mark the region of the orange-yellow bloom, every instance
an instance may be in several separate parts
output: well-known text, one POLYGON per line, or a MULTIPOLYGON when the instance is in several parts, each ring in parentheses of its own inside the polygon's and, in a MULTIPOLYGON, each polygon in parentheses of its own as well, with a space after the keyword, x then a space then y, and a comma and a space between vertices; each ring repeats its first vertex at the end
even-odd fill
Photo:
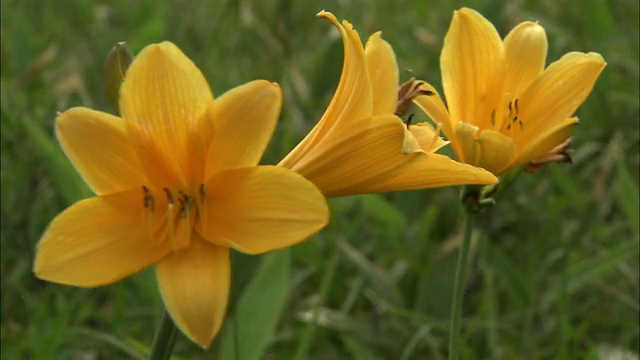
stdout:
POLYGON ((51 223, 39 242, 34 267, 37 276, 48 281, 83 287, 92 287, 113 283, 155 263, 158 284, 165 306, 176 324, 190 339, 202 346, 208 346, 220 328, 226 309, 230 285, 230 247, 253 255, 295 244, 321 229, 328 221, 328 211, 324 197, 314 185, 295 172, 279 167, 257 165, 272 134, 281 108, 282 95, 279 85, 265 81, 254 81, 231 90, 215 100, 202 73, 175 45, 166 42, 147 46, 130 65, 120 91, 121 118, 86 108, 73 108, 58 115, 56 133, 65 153, 97 196, 76 203, 57 216, 51 223))
MULTIPOLYGON (((445 38, 440 61, 444 94, 447 101, 448 111, 439 96, 419 96, 414 100, 436 123, 440 124, 459 161, 482 167, 497 175, 545 156, 568 138, 571 130, 579 121, 573 114, 591 92, 596 80, 606 64, 600 54, 572 52, 545 68, 547 41, 544 28, 535 22, 521 22, 502 40, 493 25, 479 13, 466 7, 455 12, 451 25, 445 38)), ((423 89, 435 91, 432 86, 425 84, 423 89)))
POLYGON ((391 46, 382 39, 379 32, 372 35, 364 48, 358 34, 346 20, 342 26, 332 14, 322 11, 318 16, 329 20, 339 29, 344 45, 344 61, 342 73, 336 92, 326 111, 319 122, 303 140, 278 165, 296 171, 310 180, 327 196, 342 196, 366 193, 418 189, 463 184, 493 184, 498 180, 491 174, 481 169, 453 161, 448 157, 434 152, 446 144, 428 124, 410 127, 411 132, 396 114, 399 69, 391 46))

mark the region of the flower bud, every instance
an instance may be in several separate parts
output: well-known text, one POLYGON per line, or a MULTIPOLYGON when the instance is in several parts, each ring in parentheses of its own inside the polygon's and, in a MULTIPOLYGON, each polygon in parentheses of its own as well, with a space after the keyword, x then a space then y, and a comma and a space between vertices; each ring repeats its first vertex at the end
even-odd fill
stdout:
POLYGON ((126 71, 135 57, 125 42, 119 42, 111 49, 108 55, 105 68, 106 88, 107 97, 110 103, 117 109, 119 109, 119 92, 122 81, 123 82, 126 71))

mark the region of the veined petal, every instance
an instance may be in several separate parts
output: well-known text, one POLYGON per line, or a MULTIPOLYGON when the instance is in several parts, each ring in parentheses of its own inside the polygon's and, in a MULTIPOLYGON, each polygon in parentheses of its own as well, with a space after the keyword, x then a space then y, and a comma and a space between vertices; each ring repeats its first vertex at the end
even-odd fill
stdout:
POLYGON ((551 150, 564 141, 569 138, 572 129, 578 124, 578 120, 575 116, 564 120, 552 128, 548 129, 542 134, 537 137, 522 150, 516 162, 513 167, 526 164, 548 154, 551 150))
POLYGON ((368 40, 365 47, 365 55, 370 79, 373 92, 373 111, 372 115, 394 114, 397 104, 398 70, 396 59, 393 50, 389 44, 381 38, 381 32, 376 32, 368 40))
MULTIPOLYGON (((412 148, 403 150, 405 145, 406 127, 399 118, 393 115, 382 115, 371 118, 361 119, 344 125, 339 132, 334 132, 332 137, 327 139, 316 147, 315 151, 296 164, 292 169, 311 181, 328 197, 361 194, 367 193, 371 183, 375 183, 393 175, 401 170, 402 166, 410 161, 411 157, 405 154, 416 150, 412 148)), ((417 143, 415 148, 420 148, 417 143)))
POLYGON ((357 120, 371 115, 373 110, 373 95, 362 43, 357 32, 349 22, 344 21, 342 27, 332 13, 321 11, 317 16, 329 20, 340 32, 344 46, 344 60, 342 72, 337 89, 326 111, 318 123, 311 131, 281 162, 282 166, 289 168, 310 152, 332 129, 341 127, 345 123, 357 120))
POLYGON ((165 242, 158 242, 151 238, 153 231, 152 227, 159 222, 158 214, 149 215, 149 211, 142 206, 143 194, 141 188, 87 199, 74 204, 56 217, 49 226, 38 244, 34 267, 34 271, 39 278, 49 281, 83 287, 92 287, 109 284, 133 274, 158 261, 170 251, 169 244, 165 242))
POLYGON ((56 122, 56 134, 65 153, 85 181, 96 194, 107 194, 134 188, 140 188, 146 181, 137 161, 135 152, 130 143, 126 131, 124 121, 120 118, 111 115, 86 108, 79 107, 70 109, 58 115, 56 122))
POLYGON ((278 84, 262 80, 257 80, 235 88, 217 98, 207 111, 207 118, 214 126, 216 137, 209 150, 206 165, 207 169, 205 179, 209 179, 214 174, 225 169, 255 166, 259 162, 275 128, 282 104, 282 92, 278 84))
POLYGON ((546 34, 543 27, 536 23, 527 21, 519 24, 507 35, 504 41, 504 60, 491 85, 487 90, 487 99, 493 99, 485 102, 484 114, 491 113, 492 115, 482 119, 483 123, 478 125, 484 128, 500 129, 508 124, 505 121, 510 121, 512 116, 509 115, 509 102, 514 102, 525 90, 544 70, 547 52, 547 43, 546 34), (495 124, 489 123, 493 121, 495 124))
POLYGON ((215 244, 225 244, 245 253, 257 254, 297 244, 318 231, 328 223, 329 215, 326 200, 313 184, 295 172, 275 166, 260 166, 256 167, 228 170, 217 174, 206 184, 207 194, 207 209, 200 212, 201 221, 197 223, 197 231, 206 239, 215 244))
POLYGON ((500 174, 509 167, 514 160, 517 154, 517 147, 515 142, 510 138, 497 131, 485 130, 480 133, 476 140, 476 154, 478 161, 477 165, 495 174, 500 174))
POLYGON ((172 43, 165 42, 148 46, 142 50, 133 62, 127 72, 121 88, 120 108, 134 146, 138 152, 139 159, 149 179, 163 179, 164 183, 157 186, 182 187, 192 186, 189 181, 197 176, 191 158, 196 154, 205 153, 204 144, 208 145, 208 141, 200 139, 206 132, 199 128, 206 106, 213 100, 213 96, 204 77, 197 67, 172 43))
POLYGON ((434 130, 432 126, 426 123, 422 122, 409 127, 409 130, 416 139, 420 145, 422 150, 427 153, 432 153, 436 151, 449 143, 448 141, 445 141, 440 137, 438 132, 434 130))
POLYGON ((368 190, 371 192, 383 192, 394 191, 399 189, 406 190, 415 190, 467 184, 487 185, 497 183, 498 179, 491 173, 481 168, 462 163, 457 162, 445 155, 435 154, 417 153, 409 155, 414 158, 400 172, 396 172, 394 176, 371 185, 368 190))
POLYGON ((172 253, 157 264, 156 273, 159 287, 165 306, 178 328, 193 341, 205 348, 209 346, 221 327, 226 311, 229 296, 231 273, 229 248, 212 245, 195 234, 189 247, 172 253))
POLYGON ((505 54, 505 70, 504 76, 505 92, 516 98, 520 94, 543 72, 545 64, 547 52, 547 40, 544 28, 535 22, 526 21, 521 23, 517 26, 508 34, 504 40, 505 54))
POLYGON ((496 131, 488 130, 482 130, 478 136, 478 129, 476 126, 464 123, 460 123, 457 130, 457 137, 462 146, 464 156, 461 160, 469 164, 483 168, 497 175, 498 175, 510 166, 517 154, 517 147, 514 141, 510 138, 496 131))
POLYGON ((550 128, 554 128, 558 124, 571 116, 584 101, 591 92, 598 77, 606 65, 604 59, 597 53, 583 53, 573 52, 567 54, 557 61, 551 64, 530 86, 522 95, 519 100, 519 117, 523 124, 521 131, 514 132, 513 137, 516 142, 525 144, 532 141, 550 128))
POLYGON ((458 126, 459 120, 451 117, 440 96, 433 86, 425 82, 421 85, 421 89, 429 91, 433 93, 433 95, 423 95, 415 97, 413 101, 421 110, 427 114, 436 125, 440 126, 445 135, 450 142, 455 154, 460 158, 461 149, 456 139, 456 130, 458 126))
MULTIPOLYGON (((454 12, 453 20, 444 40, 444 44, 440 60, 444 93, 446 97, 449 111, 453 119, 472 124, 478 124, 482 119, 490 117, 490 113, 482 113, 482 103, 486 98, 486 94, 489 83, 492 79, 503 56, 503 47, 501 39, 493 25, 479 13, 471 9, 463 8, 454 12)), ((448 129, 443 126, 445 133, 448 129)))

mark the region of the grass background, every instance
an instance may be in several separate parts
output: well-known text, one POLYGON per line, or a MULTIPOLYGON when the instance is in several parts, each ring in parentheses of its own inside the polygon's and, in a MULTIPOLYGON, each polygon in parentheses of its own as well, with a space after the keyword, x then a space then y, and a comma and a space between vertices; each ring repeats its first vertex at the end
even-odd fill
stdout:
MULTIPOLYGON (((216 95, 252 79, 265 78, 282 84, 285 101, 278 129, 262 163, 273 164, 283 157, 321 116, 336 87, 342 64, 342 45, 332 25, 313 16, 322 8, 352 22, 363 38, 378 30, 395 47, 403 81, 412 75, 439 85, 438 58, 454 8, 473 6, 493 22, 502 35, 522 20, 539 20, 549 37, 549 62, 569 51, 597 51, 609 62, 589 99, 577 113, 582 123, 576 130, 574 165, 552 165, 535 174, 520 177, 478 221, 466 293, 463 332, 465 359, 602 359, 625 355, 638 359, 639 133, 638 2, 633 0, 529 1, 369 1, 361 0, 294 2, 289 0, 249 1, 95 1, 63 0, 55 2, 5 0, 1 4, 1 167, 1 261, 2 357, 9 359, 85 359, 144 358, 163 309, 151 269, 110 286, 84 290, 36 280, 31 270, 36 242, 53 216, 77 200, 91 195, 62 153, 53 136, 54 113, 80 104, 113 113, 105 97, 103 72, 106 53, 118 41, 126 40, 135 53, 151 42, 172 40, 202 69, 216 95)), ((457 245, 461 232, 461 212, 455 188, 331 199, 332 222, 321 234, 289 250, 253 257, 234 253, 232 298, 225 327, 210 349, 203 351, 179 334, 174 354, 180 359, 446 359, 448 323, 457 245)))

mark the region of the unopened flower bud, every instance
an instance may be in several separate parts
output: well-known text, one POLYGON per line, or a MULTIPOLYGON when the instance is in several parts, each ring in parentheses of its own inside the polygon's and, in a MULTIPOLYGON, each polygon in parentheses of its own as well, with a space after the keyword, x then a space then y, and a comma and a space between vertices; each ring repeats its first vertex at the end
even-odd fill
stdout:
POLYGON ((123 82, 125 74, 129 66, 135 57, 125 42, 119 42, 111 49, 107 57, 105 72, 107 97, 110 103, 117 109, 119 109, 119 92, 122 81, 123 82))

